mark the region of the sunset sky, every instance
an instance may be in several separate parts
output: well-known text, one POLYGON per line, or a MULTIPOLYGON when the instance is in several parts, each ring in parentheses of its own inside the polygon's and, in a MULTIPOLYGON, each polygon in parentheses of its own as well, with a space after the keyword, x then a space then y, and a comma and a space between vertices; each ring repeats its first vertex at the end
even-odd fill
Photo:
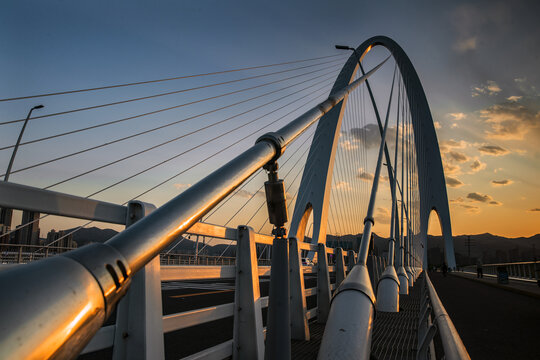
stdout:
MULTIPOLYGON (((290 3, 239 1, 203 1, 122 2, 6 1, 0 14, 0 99, 4 98, 201 73, 332 55, 348 55, 333 48, 336 43, 357 46, 372 35, 386 35, 397 41, 412 60, 425 90, 435 123, 444 163, 454 234, 491 233, 509 237, 530 236, 540 232, 540 51, 539 1, 465 1, 368 2, 356 1, 295 1, 290 3)), ((46 105, 39 115, 175 89, 171 85, 159 88, 152 85, 149 91, 129 88, 96 94, 73 95, 67 98, 52 97, 0 103, 0 121, 24 118, 29 108, 39 103, 46 105)), ((87 163, 95 163, 134 150, 119 147, 89 156, 13 174, 10 181, 41 187, 48 186, 83 169, 87 163)), ((66 130, 152 109, 135 103, 120 109, 103 109, 57 120, 32 121, 25 133, 25 139, 33 139, 66 130)), ((104 141, 125 129, 117 127, 85 137, 74 137, 23 147, 19 150, 14 170, 61 155, 66 151, 104 141)), ((129 172, 139 164, 178 150, 172 145, 158 154, 57 186, 53 190, 86 196, 129 172)), ((138 193, 156 179, 175 172, 179 166, 196 160, 187 159, 93 198, 121 203, 138 193)), ((198 169, 153 195, 152 201, 158 206, 207 173, 208 168, 198 169)), ((20 122, 0 128, 1 146, 13 145, 20 128, 20 122)), ((51 222, 42 222, 42 235, 52 227, 73 226, 76 222, 51 222)), ((0 168, 7 168, 11 150, 0 150, 0 168)), ((169 134, 164 133, 151 139, 132 142, 132 146, 142 146, 169 134)), ((209 154, 219 148, 210 144, 204 151, 209 154)), ((343 63, 345 57, 335 57, 336 61, 335 66, 343 63)), ((145 129, 143 122, 128 129, 145 129)), ((196 81, 187 80, 181 85, 192 86, 196 81)), ((431 226, 430 232, 439 233, 438 226, 431 226)), ((178 117, 195 113, 185 110, 178 117)), ((389 208, 381 199, 380 209, 389 208)), ((211 90, 197 94, 212 96, 211 90)), ((164 116, 155 118, 156 122, 167 120, 164 116)), ((374 229, 385 235, 387 229, 374 229)), ((184 125, 183 133, 193 129, 184 125)))

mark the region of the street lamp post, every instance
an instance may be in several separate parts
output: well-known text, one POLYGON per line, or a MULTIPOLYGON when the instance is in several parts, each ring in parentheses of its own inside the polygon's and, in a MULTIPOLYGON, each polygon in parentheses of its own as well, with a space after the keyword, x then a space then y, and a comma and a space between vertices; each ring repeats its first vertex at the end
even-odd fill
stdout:
MULTIPOLYGON (((40 109, 44 107, 43 105, 38 105, 31 108, 25 120, 22 128, 19 135, 11 156, 8 167, 5 174, 4 181, 7 182, 9 178, 15 157, 23 135, 25 128, 34 109, 40 109)), ((11 226, 12 209, 2 208, 0 212, 0 224, 8 226, 11 226)))
POLYGON ((4 181, 8 181, 12 166, 19 146, 25 129, 29 119, 34 109, 40 109, 44 107, 43 105, 38 105, 31 108, 25 120, 22 128, 16 143, 6 172, 5 176, 4 181))

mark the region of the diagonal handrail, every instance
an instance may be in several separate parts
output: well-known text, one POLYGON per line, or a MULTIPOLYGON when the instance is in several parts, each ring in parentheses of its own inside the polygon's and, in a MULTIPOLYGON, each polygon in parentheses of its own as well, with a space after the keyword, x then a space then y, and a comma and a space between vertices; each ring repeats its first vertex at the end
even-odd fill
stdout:
POLYGON ((105 321, 127 290, 134 274, 142 268, 175 239, 182 234, 263 165, 278 158, 285 150, 286 146, 340 102, 386 62, 387 58, 366 74, 275 132, 264 135, 250 148, 144 218, 103 244, 92 244, 63 255, 8 269, 0 273, 0 304, 2 323, 0 330, 0 358, 75 358, 105 321))

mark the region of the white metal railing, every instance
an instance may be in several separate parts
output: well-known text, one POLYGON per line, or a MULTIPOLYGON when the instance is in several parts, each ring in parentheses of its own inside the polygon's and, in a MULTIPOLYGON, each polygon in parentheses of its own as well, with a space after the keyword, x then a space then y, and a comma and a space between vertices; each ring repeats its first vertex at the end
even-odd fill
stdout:
MULTIPOLYGON (((540 261, 525 261, 523 262, 515 262, 503 263, 485 264, 481 265, 482 271, 484 275, 497 276, 500 271, 504 271, 507 272, 508 276, 517 279, 537 281, 540 281, 540 261)), ((459 271, 477 273, 478 265, 468 265, 459 268, 459 271)))
MULTIPOLYGON (((154 293, 146 291, 144 297, 130 298, 130 310, 135 313, 146 312, 162 318, 162 334, 221 319, 235 316, 235 304, 231 303, 162 316, 160 282, 212 279, 236 279, 238 258, 248 256, 238 248, 236 258, 189 254, 161 254, 159 263, 153 265, 153 271, 147 271, 145 288, 154 289, 154 293)), ((306 274, 317 275, 318 286, 305 289, 298 281, 298 288, 291 291, 292 303, 296 308, 292 316, 293 330, 292 337, 300 339, 309 338, 308 320, 326 316, 332 291, 344 280, 347 269, 355 262, 356 253, 302 242, 298 243, 292 238, 291 245, 299 255, 295 265, 296 256, 291 256, 291 271, 299 267, 302 277, 306 274), (301 251, 318 251, 323 250, 326 256, 320 256, 318 265, 301 266, 301 251), (306 305, 306 299, 311 296, 317 296, 319 306, 308 309, 306 305), (336 273, 336 283, 328 283, 329 273, 336 273), (330 253, 334 257, 335 265, 329 264, 327 260, 330 253), (296 314, 304 314, 300 318, 294 319, 296 314)), ((0 244, 0 264, 19 263, 23 264, 75 250, 69 247, 38 245, 0 244)), ((127 326, 121 302, 115 324, 101 327, 80 354, 85 354, 116 346, 124 347, 124 351, 114 352, 114 358, 122 358, 130 344, 118 344, 119 335, 127 326)), ((129 206, 119 206, 106 203, 103 207, 101 202, 69 196, 68 206, 61 209, 62 216, 81 217, 81 208, 107 209, 107 214, 97 213, 96 218, 119 224, 119 214, 123 214, 127 217, 129 206)), ((51 211, 52 207, 47 201, 58 203, 66 202, 64 198, 65 194, 58 193, 42 195, 45 190, 17 186, 16 194, 26 198, 26 209, 38 211, 51 211), (34 199, 46 199, 37 204, 34 199)), ((185 233, 213 238, 238 241, 239 230, 216 225, 197 222, 185 233)), ((234 339, 225 342, 186 357, 185 359, 224 358, 232 355, 234 339)), ((269 259, 259 259, 251 276, 255 282, 260 276, 270 277, 269 259)), ((258 244, 273 245, 273 237, 251 232, 250 242, 252 247, 258 244)), ((141 324, 143 330, 128 337, 130 341, 145 342, 155 341, 155 337, 136 336, 155 329, 145 329, 149 324, 141 324)), ((384 267, 386 261, 373 256, 375 282, 384 267)), ((0 183, 0 194, 13 188, 11 183, 0 183)), ((268 306, 268 297, 259 297, 260 310, 268 306)), ((266 329, 259 327, 258 331, 265 335, 266 329)), ((88 219, 93 219, 89 214, 82 214, 88 219)), ((14 203, 18 200, 12 196, 10 201, 14 203)), ((250 304, 246 308, 253 308, 255 304, 250 304)), ((255 310, 249 315, 255 317, 255 310)))
POLYGON ((463 360, 470 359, 469 355, 460 337, 437 294, 428 274, 424 271, 421 292, 421 302, 418 329, 418 341, 417 360, 424 360, 436 358, 442 358, 450 360, 463 360), (435 348, 433 342, 434 337, 438 331, 444 354, 435 354, 435 348))
MULTIPOLYGON (((236 278, 236 303, 229 303, 162 316, 163 326, 163 332, 166 333, 233 316, 238 316, 235 310, 241 307, 244 313, 249 313, 248 317, 262 316, 261 309, 268 307, 268 297, 261 297, 256 294, 241 294, 244 289, 237 277, 239 269, 235 266, 160 266, 160 282, 169 281, 203 280, 208 279, 227 279, 236 278), (250 299, 250 304, 237 304, 242 299, 250 299), (260 314, 255 313, 257 310, 260 314)), ((114 339, 117 332, 116 325, 110 325, 101 328, 83 351, 83 354, 108 348, 114 345, 114 339)), ((225 358, 232 355, 234 343, 246 340, 239 337, 191 355, 183 359, 196 359, 225 358)), ((316 287, 299 289, 299 292, 292 292, 293 297, 299 293, 304 301, 311 296, 329 296, 339 283, 330 285, 326 290, 318 284, 316 287)), ((270 266, 253 266, 249 272, 244 268, 241 274, 258 283, 260 276, 270 276, 270 266)), ((309 309, 304 306, 301 310, 304 314, 306 322, 318 316, 319 312, 319 306, 309 309)), ((319 274, 319 264, 315 265, 301 266, 300 271, 304 274, 319 274)), ((335 266, 326 266, 329 272, 345 272, 349 266, 337 265, 335 266)), ((258 240, 266 241, 264 236, 252 236, 250 242, 252 247, 256 245, 258 240)), ((307 250, 314 246, 307 243, 301 243, 297 248, 307 250)), ((238 247, 237 254, 237 263, 240 257, 246 257, 245 253, 238 247)), ((265 331, 261 324, 256 331, 263 335, 265 331)), ((334 253, 336 249, 326 248, 327 254, 334 253)), ((309 328, 304 328, 304 332, 309 332, 309 328)), ((135 341, 146 341, 143 339, 135 339, 135 341)), ((293 324, 297 326, 303 326, 303 324, 293 324)), ((253 339, 253 334, 247 340, 253 339)), ((211 226, 212 230, 219 230, 211 226)), ((350 256, 357 255, 350 252, 350 256)), ((377 260, 376 264, 383 263, 377 260)), ((379 267, 376 271, 382 271, 379 267)), ((263 346, 262 342, 259 346, 263 346)))

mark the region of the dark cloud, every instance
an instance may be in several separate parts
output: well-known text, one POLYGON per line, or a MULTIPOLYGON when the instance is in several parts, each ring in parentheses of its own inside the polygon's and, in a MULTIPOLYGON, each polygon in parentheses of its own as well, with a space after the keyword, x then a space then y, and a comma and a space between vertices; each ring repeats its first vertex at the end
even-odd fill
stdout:
POLYGON ((502 90, 498 84, 494 81, 490 80, 489 79, 486 83, 478 86, 473 87, 472 92, 472 96, 475 97, 481 95, 487 95, 491 96, 496 95, 500 92, 502 91, 502 90))
POLYGON ((357 178, 358 178, 365 181, 371 181, 374 179, 374 175, 365 171, 362 168, 358 170, 357 178))
POLYGON ((486 164, 479 161, 480 160, 475 160, 470 164, 470 168, 471 168, 473 172, 476 172, 481 170, 485 168, 486 166, 486 164))
POLYGON ((446 176, 446 184, 450 187, 456 188, 464 185, 464 183, 458 179, 456 178, 446 176))
POLYGON ((498 201, 493 201, 495 200, 491 201, 488 203, 491 205, 499 206, 503 204, 502 203, 498 201))
POLYGON ((458 165, 455 165, 445 161, 443 161, 443 169, 445 174, 455 174, 459 173, 461 169, 460 168, 458 165))
POLYGON ((480 147, 479 146, 478 150, 483 153, 488 155, 499 156, 505 155, 509 153, 509 151, 508 150, 496 145, 485 145, 480 147))
POLYGON ((476 214, 480 212, 480 208, 477 206, 466 204, 456 204, 463 208, 467 210, 467 212, 472 214, 476 214))
POLYGON ((533 212, 540 212, 540 208, 531 208, 533 209, 529 209, 528 211, 533 212))
POLYGON ((485 203, 490 201, 494 201, 492 197, 488 195, 485 195, 475 192, 467 194, 467 198, 473 201, 481 202, 485 203))
POLYGON ((513 183, 513 181, 508 179, 504 179, 502 180, 492 180, 491 183, 495 186, 500 186, 509 185, 513 183))
POLYGON ((469 159, 465 154, 460 152, 454 151, 450 151, 444 156, 446 156, 452 161, 454 161, 460 163, 468 161, 469 159))

